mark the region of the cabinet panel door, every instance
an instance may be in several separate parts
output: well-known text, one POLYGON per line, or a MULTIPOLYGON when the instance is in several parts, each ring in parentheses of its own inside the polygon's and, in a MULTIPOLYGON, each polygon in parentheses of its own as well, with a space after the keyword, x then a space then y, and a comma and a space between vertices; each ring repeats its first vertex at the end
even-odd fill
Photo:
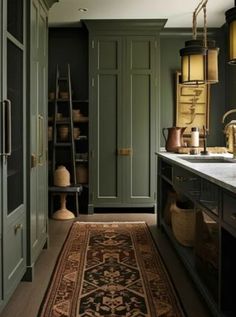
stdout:
POLYGON ((47 18, 46 13, 40 5, 38 0, 32 2, 31 13, 31 85, 30 124, 31 122, 30 131, 31 145, 30 150, 32 155, 35 155, 36 159, 36 165, 31 167, 30 180, 30 198, 31 212, 30 227, 31 247, 29 251, 31 252, 31 263, 34 263, 41 250, 46 238, 46 230, 48 213, 47 192, 47 185, 48 181, 47 176, 46 148, 47 140, 46 126, 47 92, 47 18))
POLYGON ((126 42, 127 50, 125 77, 126 78, 124 88, 127 96, 123 110, 125 126, 124 128, 125 136, 125 146, 132 148, 132 155, 126 158, 126 171, 124 175, 124 182, 123 184, 125 201, 130 202, 145 203, 154 202, 154 193, 155 159, 154 155, 155 143, 155 117, 156 93, 155 95, 156 69, 155 38, 147 36, 136 36, 132 37, 128 37, 126 42))
POLYGON ((10 295, 22 277, 25 272, 26 266, 26 210, 25 171, 26 167, 25 150, 25 50, 24 29, 25 9, 25 0, 16 1, 3 1, 3 9, 7 14, 3 14, 3 79, 2 86, 3 96, 3 106, 4 124, 3 129, 4 133, 3 138, 3 156, 2 160, 3 172, 3 195, 2 199, 3 211, 3 252, 4 300, 10 295))
POLYGON ((117 155, 117 150, 120 144, 120 112, 119 110, 121 103, 121 39, 114 37, 101 37, 95 41, 91 68, 93 78, 95 82, 93 94, 95 98, 92 111, 91 110, 93 124, 90 128, 92 139, 91 142, 91 147, 94 151, 94 155, 91 161, 91 166, 90 173, 92 176, 92 190, 94 193, 94 202, 117 203, 121 202, 121 161, 117 155))

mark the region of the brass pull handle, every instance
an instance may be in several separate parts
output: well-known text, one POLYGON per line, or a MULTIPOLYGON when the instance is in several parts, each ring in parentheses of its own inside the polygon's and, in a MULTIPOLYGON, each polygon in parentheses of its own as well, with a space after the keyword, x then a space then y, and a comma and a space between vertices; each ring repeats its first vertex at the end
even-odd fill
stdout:
POLYGON ((236 219, 236 213, 232 213, 234 214, 231 214, 230 218, 235 221, 236 219))
POLYGON ((38 115, 38 134, 39 138, 38 145, 38 161, 39 165, 42 165, 43 163, 43 156, 44 140, 44 119, 42 115, 38 115))
POLYGON ((120 148, 119 150, 118 148, 117 154, 121 156, 131 156, 133 153, 133 149, 131 148, 120 148))
POLYGON ((22 229, 23 227, 23 225, 21 224, 16 224, 14 228, 14 231, 16 235, 17 231, 22 229))
POLYGON ((179 182, 183 182, 187 180, 188 179, 182 176, 176 176, 176 180, 179 182))
POLYGON ((177 181, 181 182, 190 181, 195 181, 198 179, 194 177, 187 177, 181 176, 177 176, 175 177, 177 181))
POLYGON ((12 139, 11 112, 11 101, 8 99, 7 99, 3 101, 4 108, 3 106, 3 110, 2 117, 3 123, 2 121, 3 131, 3 147, 4 149, 2 155, 6 156, 6 157, 11 155, 12 149, 12 139), (6 106, 7 104, 7 108, 6 106), (6 128, 6 132, 5 130, 6 128), (7 151, 6 149, 7 147, 7 151))
POLYGON ((31 168, 33 168, 37 166, 37 158, 36 154, 32 153, 34 154, 31 154, 31 168))

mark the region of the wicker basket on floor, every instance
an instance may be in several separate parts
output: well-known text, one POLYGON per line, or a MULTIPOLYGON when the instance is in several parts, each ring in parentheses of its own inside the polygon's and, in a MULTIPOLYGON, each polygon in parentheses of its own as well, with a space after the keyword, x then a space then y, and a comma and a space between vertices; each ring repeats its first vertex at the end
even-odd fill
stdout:
POLYGON ((194 209, 183 209, 178 207, 176 203, 177 202, 174 202, 171 207, 171 221, 173 233, 178 242, 183 245, 188 247, 192 247, 194 244, 195 236, 196 214, 194 209))

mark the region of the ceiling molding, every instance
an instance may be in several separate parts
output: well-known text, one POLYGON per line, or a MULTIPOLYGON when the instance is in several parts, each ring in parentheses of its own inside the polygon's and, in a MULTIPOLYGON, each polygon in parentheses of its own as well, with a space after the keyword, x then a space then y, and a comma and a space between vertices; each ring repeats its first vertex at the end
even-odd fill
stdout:
POLYGON ((116 19, 108 20, 110 19, 100 20, 93 20, 87 19, 89 20, 83 20, 81 21, 85 24, 89 31, 91 31, 94 33, 106 32, 107 33, 114 33, 126 31, 128 32, 140 30, 138 31, 158 31, 162 30, 167 21, 167 19, 116 19))

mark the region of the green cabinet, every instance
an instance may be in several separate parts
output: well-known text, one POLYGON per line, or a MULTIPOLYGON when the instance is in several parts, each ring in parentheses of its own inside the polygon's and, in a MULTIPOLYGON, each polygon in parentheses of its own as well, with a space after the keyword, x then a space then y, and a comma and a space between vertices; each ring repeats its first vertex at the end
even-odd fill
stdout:
POLYGON ((25 96, 26 84, 25 60, 26 56, 25 18, 26 8, 26 1, 22 0, 16 1, 9 1, 1 1, 1 55, 1 119, 1 166, 0 170, 1 182, 1 230, 2 228, 1 253, 2 257, 1 264, 1 273, 2 278, 1 291, 2 304, 6 302, 25 273, 26 267, 26 184, 25 178, 26 172, 25 156, 26 152, 25 133, 25 108, 26 100, 25 96))
POLYGON ((29 90, 29 99, 27 115, 28 122, 27 129, 30 141, 27 154, 29 165, 27 178, 28 206, 28 212, 27 223, 28 227, 27 234, 27 273, 25 277, 28 281, 32 279, 34 266, 36 260, 47 240, 48 235, 47 231, 48 211, 48 193, 47 186, 48 182, 47 169, 47 88, 47 68, 48 40, 47 36, 48 32, 47 8, 41 0, 32 0, 28 9, 29 17, 28 24, 30 44, 28 48, 29 56, 28 64, 29 72, 28 82, 29 90))
POLYGON ((89 32, 90 104, 90 191, 89 207, 91 212, 94 207, 155 207, 155 157, 154 153, 156 148, 156 127, 158 120, 159 54, 159 33, 165 22, 164 20, 150 20, 96 21, 90 20, 85 22, 89 32))

